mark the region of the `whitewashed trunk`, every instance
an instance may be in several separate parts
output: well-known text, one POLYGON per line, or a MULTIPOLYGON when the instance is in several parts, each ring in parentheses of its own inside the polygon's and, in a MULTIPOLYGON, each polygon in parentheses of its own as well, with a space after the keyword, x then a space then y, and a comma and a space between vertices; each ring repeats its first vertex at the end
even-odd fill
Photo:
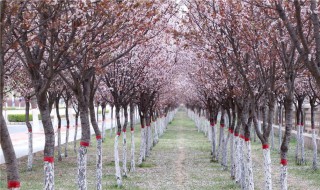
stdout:
POLYGON ((317 140, 316 130, 314 129, 312 129, 312 134, 313 150, 313 162, 312 166, 313 170, 317 170, 318 169, 317 158, 317 145, 316 138, 317 140))
POLYGON ((145 127, 141 128, 141 135, 140 150, 138 162, 138 165, 142 164, 143 160, 144 160, 145 148, 145 128, 143 128, 145 127))
POLYGON ((224 145, 222 151, 222 165, 224 170, 227 170, 227 160, 228 146, 228 142, 230 138, 231 134, 230 133, 226 136, 228 137, 226 138, 224 143, 222 144, 224 145))
POLYGON ((134 130, 131 130, 131 161, 130 170, 131 172, 135 172, 135 147, 134 134, 134 130))
POLYGON ((115 139, 114 148, 115 165, 115 171, 116 169, 115 177, 116 175, 117 186, 120 187, 122 186, 122 181, 120 167, 119 159, 118 146, 118 141, 119 135, 116 135, 115 139))
POLYGON ((152 131, 152 126, 153 125, 149 126, 149 131, 148 129, 149 135, 148 133, 149 141, 149 156, 150 156, 153 145, 153 137, 152 133, 153 129, 152 131))
MULTIPOLYGON (((281 190, 286 190, 288 189, 287 182, 288 171, 287 170, 287 164, 281 164, 280 173, 280 178, 281 190)), ((284 161, 280 161, 282 162, 286 162, 286 160, 284 161)))
POLYGON ((150 141, 149 134, 150 126, 146 126, 145 133, 145 143, 146 141, 145 146, 145 152, 144 159, 145 161, 145 157, 149 157, 150 153, 149 144, 150 146, 150 141))
POLYGON ((54 190, 54 159, 53 157, 45 157, 44 160, 44 178, 45 176, 44 185, 44 190, 54 190))
POLYGON ((158 124, 157 126, 158 121, 157 119, 154 123, 154 131, 153 146, 155 146, 158 142, 158 124))
POLYGON ((101 136, 98 136, 96 137, 97 141, 97 146, 96 163, 96 189, 98 190, 102 190, 102 141, 101 136))
POLYGON ((239 136, 235 136, 235 155, 234 159, 236 160, 234 160, 235 166, 235 181, 238 183, 240 183, 241 175, 241 170, 240 153, 240 140, 239 136))
POLYGON ((122 157, 123 155, 122 162, 123 162, 122 165, 122 175, 125 177, 127 177, 127 144, 126 135, 126 131, 123 131, 123 152, 122 157))
POLYGON ((69 138, 69 126, 67 126, 66 130, 66 134, 65 149, 65 157, 68 157, 68 144, 69 140, 68 142, 69 138))
POLYGON ((33 162, 33 140, 32 136, 33 138, 32 130, 28 132, 28 159, 27 166, 27 170, 30 171, 32 170, 33 162))
POLYGON ((246 154, 247 152, 246 159, 246 167, 245 167, 247 171, 246 174, 247 174, 246 178, 247 182, 246 183, 247 187, 246 189, 250 190, 254 190, 254 186, 253 171, 252 165, 251 148, 251 144, 250 140, 246 139, 244 143, 246 147, 246 154))
POLYGON ((265 182, 265 188, 263 189, 268 190, 272 190, 272 185, 271 164, 270 150, 268 145, 266 144, 267 145, 263 145, 263 150, 264 162, 264 166, 265 182))
POLYGON ((223 164, 223 152, 225 140, 224 137, 224 126, 220 126, 219 142, 217 159, 220 160, 221 164, 223 164), (221 155, 221 160, 219 156, 219 155, 221 155))
POLYGON ((233 131, 230 130, 231 139, 230 140, 230 166, 231 164, 230 174, 232 179, 235 179, 235 153, 234 149, 235 145, 235 138, 233 134, 233 131))
POLYGON ((242 137, 241 136, 239 140, 240 142, 240 146, 238 150, 239 152, 240 160, 239 158, 240 162, 240 172, 239 170, 240 176, 240 181, 242 189, 246 189, 247 188, 246 173, 247 172, 246 167, 247 166, 246 163, 245 152, 246 150, 244 148, 244 141, 242 137))
POLYGON ((80 190, 87 190, 86 172, 87 160, 87 146, 81 146, 80 144, 78 155, 78 176, 77 180, 78 188, 80 190))

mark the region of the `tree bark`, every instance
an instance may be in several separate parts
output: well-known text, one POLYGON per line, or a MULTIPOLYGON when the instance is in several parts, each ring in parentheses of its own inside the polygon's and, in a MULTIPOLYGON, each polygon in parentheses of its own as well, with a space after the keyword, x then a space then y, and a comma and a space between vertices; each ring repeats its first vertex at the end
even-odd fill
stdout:
POLYGON ((27 167, 27 171, 31 171, 32 170, 33 162, 33 139, 32 126, 30 122, 29 116, 30 106, 30 98, 25 98, 25 113, 26 123, 28 130, 28 158, 27 167))
POLYGON ((66 126, 66 134, 65 149, 65 157, 68 157, 68 150, 69 134, 70 123, 69 114, 69 100, 67 99, 65 99, 66 108, 65 111, 67 125, 66 126))
POLYGON ((138 163, 138 165, 141 165, 143 161, 145 156, 144 157, 145 153, 145 143, 146 145, 145 136, 145 122, 144 117, 140 115, 141 125, 141 130, 140 134, 141 132, 140 148, 138 163))
POLYGON ((86 173, 87 159, 87 147, 89 146, 90 142, 90 128, 89 119, 88 106, 83 102, 79 101, 79 108, 82 132, 78 156, 78 179, 77 177, 78 183, 78 189, 85 190, 87 189, 86 173))
POLYGON ((128 122, 128 113, 127 106, 125 106, 123 107, 124 111, 124 123, 122 131, 123 131, 123 157, 122 162, 123 166, 122 164, 123 174, 121 174, 125 177, 127 177, 127 147, 126 130, 128 122))
POLYGON ((57 129, 58 137, 58 161, 62 161, 61 144, 61 117, 59 111, 59 102, 60 98, 59 94, 56 98, 55 103, 56 110, 56 114, 58 119, 58 131, 57 129))
POLYGON ((37 97, 37 101, 42 119, 43 126, 45 134, 45 138, 44 157, 44 166, 45 176, 44 185, 44 189, 49 190, 55 189, 54 188, 54 154, 55 138, 54 129, 51 121, 49 105, 46 96, 46 94, 39 94, 38 92, 37 97))
POLYGON ((121 128, 120 113, 120 106, 116 105, 116 112, 117 130, 117 134, 115 138, 114 149, 115 162, 116 178, 117 182, 117 186, 120 187, 122 186, 122 180, 120 166, 119 161, 118 144, 118 140, 120 136, 121 132, 121 128))
POLYGON ((315 106, 316 98, 314 97, 309 97, 311 109, 311 122, 312 136, 313 152, 313 157, 312 168, 313 170, 317 170, 318 169, 317 156, 317 144, 316 140, 317 138, 315 126, 315 106))
POLYGON ((4 86, 4 73, 5 75, 4 66, 5 62, 4 61, 4 55, 5 57, 4 51, 5 43, 3 38, 4 34, 4 26, 6 5, 6 1, 4 0, 0 2, 0 57, 0 125, 1 123, 0 130, 1 133, 0 136, 1 147, 4 155, 6 166, 7 177, 7 181, 8 189, 16 190, 20 189, 20 180, 17 162, 11 139, 9 134, 5 120, 3 116, 3 112, 4 86))
POLYGON ((293 93, 292 91, 287 95, 286 95, 284 104, 285 112, 285 120, 286 122, 285 131, 281 147, 281 153, 280 151, 281 159, 281 165, 280 176, 281 190, 285 190, 288 188, 287 183, 287 174, 288 176, 287 169, 287 153, 288 151, 291 134, 292 126, 292 120, 293 110, 292 106, 293 102, 293 93))
POLYGON ((102 113, 102 128, 101 126, 102 132, 102 142, 106 141, 105 140, 106 128, 105 130, 106 120, 106 103, 101 103, 102 113))
POLYGON ((113 117, 114 111, 114 107, 115 106, 111 105, 111 124, 110 133, 110 137, 112 137, 112 133, 114 122, 114 115, 113 117))
POLYGON ((134 132, 134 125, 135 121, 134 116, 134 109, 135 111, 133 104, 134 103, 130 103, 130 121, 131 137, 131 157, 130 170, 131 172, 135 172, 135 149, 134 132))
POLYGON ((97 120, 96 118, 93 100, 93 96, 91 96, 89 106, 90 117, 91 123, 95 132, 97 142, 96 159, 96 188, 97 190, 101 190, 102 188, 102 139, 100 130, 98 126, 97 120))
POLYGON ((77 137, 78 127, 79 115, 80 117, 79 112, 80 111, 76 111, 75 120, 75 126, 74 141, 74 152, 77 153, 77 147, 76 143, 77 137))

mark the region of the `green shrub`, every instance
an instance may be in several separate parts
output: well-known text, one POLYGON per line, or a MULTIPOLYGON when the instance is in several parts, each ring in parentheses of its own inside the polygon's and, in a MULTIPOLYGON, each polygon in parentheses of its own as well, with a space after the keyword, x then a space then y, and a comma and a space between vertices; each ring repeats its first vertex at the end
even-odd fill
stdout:
MULTIPOLYGON (((9 114, 8 117, 8 121, 11 122, 23 122, 27 121, 25 119, 25 114, 9 114)), ((29 120, 32 121, 33 119, 32 115, 29 115, 29 120)))

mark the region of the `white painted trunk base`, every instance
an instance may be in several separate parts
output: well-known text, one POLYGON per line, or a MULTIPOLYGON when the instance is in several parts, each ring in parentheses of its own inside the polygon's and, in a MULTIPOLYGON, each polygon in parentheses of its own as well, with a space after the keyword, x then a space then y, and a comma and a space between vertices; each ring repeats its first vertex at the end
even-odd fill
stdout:
POLYGON ((142 162, 144 159, 144 155, 146 150, 145 147, 145 142, 146 144, 145 140, 144 135, 145 137, 145 127, 142 128, 141 126, 141 132, 140 130, 141 135, 140 150, 139 154, 138 165, 142 164, 142 162))
POLYGON ((286 190, 288 189, 287 182, 288 171, 287 170, 287 165, 285 165, 281 164, 280 173, 280 178, 281 190, 286 190))
POLYGON ((78 188, 80 190, 87 190, 86 172, 87 160, 87 147, 85 146, 81 146, 79 147, 78 158, 78 176, 77 180, 78 188))
POLYGON ((317 145, 316 138, 317 140, 316 130, 314 129, 312 129, 312 134, 313 150, 313 162, 312 167, 315 171, 316 170, 318 169, 317 156, 317 145))
POLYGON ((53 158, 49 158, 53 161, 44 161, 44 178, 45 176, 44 189, 47 190, 54 190, 54 165, 53 158))
POLYGON ((235 179, 235 156, 236 158, 235 154, 236 154, 234 150, 235 144, 235 138, 233 134, 233 131, 230 131, 231 138, 230 141, 230 166, 231 164, 230 174, 232 179, 235 179))
POLYGON ((240 153, 240 140, 239 136, 235 136, 235 155, 234 159, 235 169, 235 181, 238 183, 240 183, 241 175, 241 170, 240 153))
POLYGON ((268 146, 267 145, 263 145, 263 150, 264 162, 264 166, 265 182, 265 190, 272 190, 272 185, 271 164, 270 150, 268 146))
POLYGON ((123 165, 122 170, 122 174, 125 178, 127 175, 127 146, 126 133, 127 132, 123 131, 123 152, 122 156, 123 154, 122 163, 123 164, 122 167, 123 165))
POLYGON ((98 190, 102 190, 102 140, 100 136, 97 136, 97 146, 96 163, 96 189, 98 190))
POLYGON ((135 147, 134 134, 134 130, 131 130, 131 159, 130 168, 130 172, 135 172, 135 147))
POLYGON ((28 157, 27 166, 27 170, 30 171, 32 170, 33 160, 33 138, 32 131, 28 132, 28 157))
POLYGON ((119 187, 123 186, 122 185, 122 180, 120 168, 119 158, 118 147, 118 141, 119 135, 116 135, 115 137, 114 150, 115 164, 115 168, 116 172, 115 174, 118 188, 119 187))
POLYGON ((253 172, 252 165, 251 148, 251 142, 246 139, 246 141, 244 143, 246 147, 246 154, 247 152, 246 157, 246 167, 245 167, 247 171, 246 172, 246 179, 247 183, 246 181, 247 188, 246 189, 250 190, 254 190, 254 185, 253 172))

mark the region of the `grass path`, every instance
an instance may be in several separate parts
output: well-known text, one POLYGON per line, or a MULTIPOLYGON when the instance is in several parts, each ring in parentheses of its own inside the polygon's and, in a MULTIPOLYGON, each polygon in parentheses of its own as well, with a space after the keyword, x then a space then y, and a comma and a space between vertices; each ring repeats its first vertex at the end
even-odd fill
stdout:
POLYGON ((219 163, 210 163, 210 144, 207 139, 203 135, 202 133, 198 133, 193 122, 187 117, 186 112, 179 111, 165 133, 161 138, 159 142, 152 151, 152 155, 148 158, 146 163, 155 166, 150 168, 144 173, 142 178, 150 182, 141 184, 140 188, 147 189, 180 189, 231 189, 239 189, 239 187, 231 180, 227 171, 222 171, 219 163))

